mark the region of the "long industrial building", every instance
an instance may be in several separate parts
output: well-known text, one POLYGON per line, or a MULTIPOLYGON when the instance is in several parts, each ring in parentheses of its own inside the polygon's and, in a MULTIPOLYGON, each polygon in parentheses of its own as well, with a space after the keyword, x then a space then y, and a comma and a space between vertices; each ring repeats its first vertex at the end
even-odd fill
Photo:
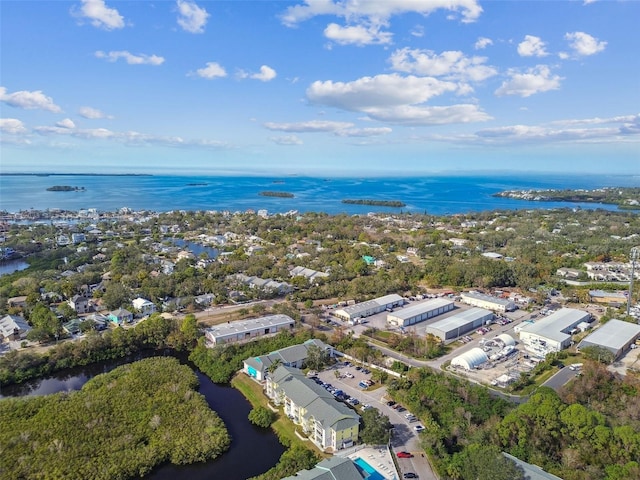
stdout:
POLYGON ((387 323, 392 326, 401 327, 406 327, 442 314, 454 309, 454 302, 446 299, 439 298, 410 306, 387 315, 387 323))
POLYGON ((272 334, 284 330, 290 330, 294 328, 295 322, 291 317, 281 314, 276 314, 253 319, 236 321, 210 327, 205 330, 205 335, 207 339, 211 344, 215 345, 238 342, 251 339, 257 337, 272 334))
POLYGON ((437 321, 426 327, 426 333, 431 334, 438 337, 444 341, 457 338, 488 323, 494 318, 494 314, 487 310, 475 307, 444 319, 437 321))
POLYGON ((521 341, 528 349, 541 354, 560 351, 570 346, 571 342, 571 331, 580 324, 584 322, 590 322, 592 319, 589 313, 579 310, 567 308, 562 308, 556 312, 521 329, 519 333, 521 341))
POLYGON ((352 321, 357 318, 364 318, 384 311, 389 308, 393 308, 404 304, 404 298, 396 294, 391 294, 371 300, 363 302, 336 310, 333 315, 346 321, 352 321))
POLYGON ((463 292, 461 295, 462 302, 472 306, 489 309, 498 312, 503 312, 515 310, 516 306, 513 301, 475 292, 463 292))
POLYGON ((579 345, 580 349, 591 346, 601 347, 611 351, 616 359, 622 355, 640 336, 640 325, 613 319, 607 322, 595 330, 581 341, 579 345))

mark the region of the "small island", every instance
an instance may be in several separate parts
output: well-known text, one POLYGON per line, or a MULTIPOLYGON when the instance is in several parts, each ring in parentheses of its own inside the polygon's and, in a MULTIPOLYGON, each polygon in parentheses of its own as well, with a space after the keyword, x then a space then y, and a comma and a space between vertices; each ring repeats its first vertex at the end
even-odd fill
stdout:
POLYGON ((294 196, 295 195, 289 192, 275 191, 263 191, 258 194, 262 196, 274 197, 289 198, 293 198, 294 196))
POLYGON ((393 207, 397 208, 407 206, 404 202, 396 200, 382 200, 360 199, 343 199, 341 203, 348 204, 376 206, 393 207))
POLYGON ((560 190, 546 189, 537 190, 533 189, 527 190, 510 190, 498 192, 492 196, 506 198, 531 201, 554 202, 595 203, 616 205, 622 209, 640 209, 640 188, 634 187, 607 187, 592 190, 582 189, 564 189, 560 190))
POLYGON ((81 191, 85 191, 85 187, 72 186, 62 185, 56 185, 46 189, 47 191, 68 192, 75 191, 73 192, 81 191))

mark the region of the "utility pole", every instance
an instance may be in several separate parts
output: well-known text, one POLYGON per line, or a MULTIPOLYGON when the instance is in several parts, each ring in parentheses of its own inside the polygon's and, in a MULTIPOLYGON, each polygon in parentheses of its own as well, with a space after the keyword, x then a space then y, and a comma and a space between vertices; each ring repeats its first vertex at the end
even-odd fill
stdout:
POLYGON ((635 272, 635 263, 638 258, 640 253, 640 249, 637 247, 633 247, 630 252, 631 270, 631 276, 630 280, 628 297, 627 302, 627 309, 626 313, 629 317, 633 293, 633 289, 635 272))

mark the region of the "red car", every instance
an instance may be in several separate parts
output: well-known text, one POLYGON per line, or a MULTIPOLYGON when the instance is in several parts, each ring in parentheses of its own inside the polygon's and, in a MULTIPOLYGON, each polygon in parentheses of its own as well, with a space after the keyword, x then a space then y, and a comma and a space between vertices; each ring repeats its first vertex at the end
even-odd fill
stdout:
POLYGON ((414 455, 410 453, 405 451, 400 451, 402 452, 398 452, 397 455, 398 458, 412 458, 413 456, 414 455))

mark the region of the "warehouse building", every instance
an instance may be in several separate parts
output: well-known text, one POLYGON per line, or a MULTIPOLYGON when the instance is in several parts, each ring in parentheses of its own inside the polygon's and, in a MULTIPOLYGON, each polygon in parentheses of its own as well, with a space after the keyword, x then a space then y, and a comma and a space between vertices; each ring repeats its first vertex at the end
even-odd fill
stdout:
POLYGON ((384 311, 387 309, 395 308, 404 304, 404 298, 396 294, 391 294, 371 300, 363 302, 336 310, 333 315, 346 321, 352 321, 357 318, 364 318, 384 311))
POLYGON ((426 327, 426 333, 431 334, 438 337, 444 341, 457 338, 488 323, 494 318, 494 314, 487 310, 480 308, 473 308, 468 310, 438 321, 426 327))
POLYGON ((276 333, 283 330, 293 330, 295 322, 291 317, 281 314, 277 314, 253 319, 236 321, 218 325, 205 329, 205 335, 207 339, 211 344, 215 345, 238 342, 276 333))
POLYGON ((579 345, 580 349, 591 346, 595 346, 604 348, 612 352, 617 360, 640 336, 640 325, 613 319, 598 328, 592 333, 582 340, 579 345))
POLYGON ((592 321, 589 313, 579 310, 567 308, 562 308, 554 313, 532 324, 530 324, 521 329, 519 333, 520 339, 527 349, 543 355, 547 353, 560 351, 570 346, 571 342, 571 334, 577 332, 576 328, 580 323, 592 321))
POLYGON ((452 359, 451 366, 456 367, 462 368, 466 370, 471 370, 477 368, 481 365, 487 362, 489 359, 486 354, 481 348, 476 347, 452 359))
POLYGON ((498 312, 504 312, 516 310, 516 306, 513 301, 475 292, 463 292, 461 295, 461 300, 465 303, 472 306, 483 308, 498 312))
POLYGON ((392 326, 401 327, 406 327, 437 316, 450 311, 454 309, 454 302, 446 299, 438 298, 417 304, 387 315, 387 323, 392 326))

